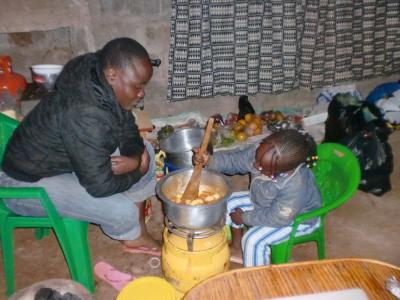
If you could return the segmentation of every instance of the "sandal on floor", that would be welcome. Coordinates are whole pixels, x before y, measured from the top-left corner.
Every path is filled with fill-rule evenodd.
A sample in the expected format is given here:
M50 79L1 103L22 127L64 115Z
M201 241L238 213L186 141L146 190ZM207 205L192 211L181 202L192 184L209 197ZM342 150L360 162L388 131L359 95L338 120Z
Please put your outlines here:
M121 272L115 269L114 267L103 261L100 261L94 265L94 274L108 283L112 286L118 291L122 290L123 286L124 287L130 282L136 278L133 275Z
M154 256L161 256L161 250L157 250L146 247L131 248L124 245L123 246L123 251L126 252L137 254L148 254Z
M231 262L241 264L243 265L243 259L241 257L231 256L230 259Z

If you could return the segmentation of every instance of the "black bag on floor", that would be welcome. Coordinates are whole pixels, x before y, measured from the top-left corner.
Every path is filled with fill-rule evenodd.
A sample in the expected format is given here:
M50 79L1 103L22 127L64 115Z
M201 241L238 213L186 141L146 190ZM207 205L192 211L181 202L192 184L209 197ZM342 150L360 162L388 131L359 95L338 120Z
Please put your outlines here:
M325 124L325 137L323 142L334 142L342 144L351 149L359 161L361 170L361 179L359 189L380 196L391 189L390 176L393 170L393 156L391 147L387 141L391 130L385 126L385 122L376 116L376 112L365 103L349 98L352 96L345 94L337 94L328 106L328 118Z
M349 147L359 160L361 171L361 179L359 189L380 196L391 189L390 176L393 170L393 157L391 148L388 142L380 140L380 139L376 133L363 130L358 132L351 137L349 136L344 138L339 142Z

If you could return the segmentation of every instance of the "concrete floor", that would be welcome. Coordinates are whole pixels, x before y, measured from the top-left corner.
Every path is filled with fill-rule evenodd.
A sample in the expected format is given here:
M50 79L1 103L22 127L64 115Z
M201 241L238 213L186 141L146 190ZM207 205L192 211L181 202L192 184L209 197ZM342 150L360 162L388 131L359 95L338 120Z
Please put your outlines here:
M400 219L398 215L400 208L400 169L397 163L400 153L400 132L394 132L389 139L393 149L395 160L395 169L391 176L392 190L381 197L358 191L355 196L346 203L328 215L326 229L326 253L328 258L363 257L380 260L400 266ZM17 289L23 288L34 283L51 278L69 278L67 267L54 235L39 241L35 240L32 229L20 229L15 231L15 252L16 268L15 273ZM109 239L101 232L97 226L91 225L89 231L89 236L93 263L103 260L111 264L120 271L129 272L138 277L148 275L163 276L160 268L152 269L149 264L150 256L142 254L135 254L124 253L119 242ZM150 231L155 238L161 239L162 219L161 206L157 199L153 199L153 215L149 223ZM300 261L317 259L316 247L311 243L304 245L300 245L295 248L292 261ZM103 300L115 299L117 292L105 282L96 277L96 299ZM247 183L246 177L235 176L233 180L234 190L241 190L245 188ZM4 275L1 264L0 277L0 299L4 299ZM235 268L239 266L231 265Z

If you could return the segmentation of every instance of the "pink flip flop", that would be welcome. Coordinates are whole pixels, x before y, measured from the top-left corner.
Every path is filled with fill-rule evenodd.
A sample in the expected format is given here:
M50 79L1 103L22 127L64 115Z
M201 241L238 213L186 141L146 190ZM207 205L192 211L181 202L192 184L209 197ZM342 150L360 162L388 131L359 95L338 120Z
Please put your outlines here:
M103 261L101 261L94 265L94 273L100 278L107 282L112 286L118 291L119 291L124 287L130 282L136 278L133 275L121 272L115 269L114 267Z
M123 246L123 251L135 254L148 254L154 256L161 256L161 251L159 250L149 249L151 248L145 247L131 248L124 245Z
M234 263L243 264L243 259L239 257L233 256L231 256L230 259L230 261Z

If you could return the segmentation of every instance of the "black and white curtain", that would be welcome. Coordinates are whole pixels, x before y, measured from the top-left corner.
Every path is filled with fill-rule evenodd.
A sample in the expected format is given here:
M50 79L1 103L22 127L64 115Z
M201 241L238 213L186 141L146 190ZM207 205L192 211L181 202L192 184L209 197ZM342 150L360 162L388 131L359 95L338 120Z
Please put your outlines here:
M253 95L257 93L279 93L291 90L299 86L310 88L331 85L344 80L361 79L386 73L400 72L400 0L272 0L268 1L220 0L172 0L171 29L171 40L169 60L168 99L173 101L222 95Z

